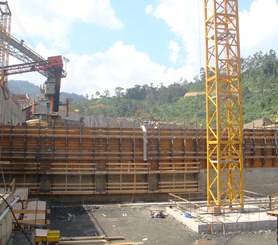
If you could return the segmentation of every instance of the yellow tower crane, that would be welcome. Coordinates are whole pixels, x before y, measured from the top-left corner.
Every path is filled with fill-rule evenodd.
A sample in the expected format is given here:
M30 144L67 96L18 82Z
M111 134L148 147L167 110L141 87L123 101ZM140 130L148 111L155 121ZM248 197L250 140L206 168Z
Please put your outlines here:
M0 2L0 64L1 68L9 64L9 58L8 39L10 38L11 24L11 12L10 10L7 2ZM1 69L2 71L0 74L0 85L2 85L4 89L5 88L7 87L7 79L4 75L4 73L3 69Z
M242 108L241 68L240 57L239 27L238 12L238 0L204 0L205 16L206 74L206 119L207 141L207 200L208 206L226 206L243 208L244 202L243 157L243 131Z

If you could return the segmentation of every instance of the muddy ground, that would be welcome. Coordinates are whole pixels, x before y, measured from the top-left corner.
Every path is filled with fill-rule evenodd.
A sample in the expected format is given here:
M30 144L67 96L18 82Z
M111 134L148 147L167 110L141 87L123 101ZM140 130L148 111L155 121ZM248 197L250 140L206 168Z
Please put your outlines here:
M244 233L235 232L234 234L207 234L197 234L169 216L165 218L151 218L154 209L158 209L162 210L163 208L156 205L134 205L113 205L87 206L61 207L52 207L49 218L51 221L50 229L60 229L62 237L79 236L92 236L96 235L115 236L123 236L126 241L141 242L146 245L158 244L161 245L232 245L244 245L248 244L257 245L267 245L276 244L276 232L265 231ZM22 242L13 244L29 244Z

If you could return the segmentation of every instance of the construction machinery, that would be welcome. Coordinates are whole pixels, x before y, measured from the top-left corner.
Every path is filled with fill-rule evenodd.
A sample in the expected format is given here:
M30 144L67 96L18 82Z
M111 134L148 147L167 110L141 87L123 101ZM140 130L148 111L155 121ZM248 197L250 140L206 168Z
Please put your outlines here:
M10 38L11 22L11 12L7 2L0 2L0 65L1 67L5 66L9 64L9 61L8 42ZM7 87L7 78L3 75L3 71L1 69L0 76L0 84L3 88Z
M0 48L0 78L1 84L3 88L7 89L7 76L10 75L23 73L36 71L46 77L47 79L42 87L42 92L44 93L47 100L53 102L48 111L51 113L52 111L57 113L59 110L59 102L61 79L62 78L66 77L67 73L63 68L63 60L62 56L57 56L49 57L47 60L25 45L23 40L19 41L14 37L11 36L10 31L11 27L10 23L11 19L11 12L7 2L0 2ZM19 60L23 62L23 63L15 65L9 65L9 55L11 55Z
M206 115L207 143L207 200L208 206L212 206L221 207L226 206L243 208L244 202L243 167L243 134L242 101L241 74L238 11L238 0L204 0L205 16L206 76Z
M4 75L5 76L24 73L36 71L40 72L48 78L41 88L41 91L49 101L54 103L50 103L52 108L50 108L50 112L59 112L59 99L61 79L62 78L66 77L66 73L63 69L63 61L62 56L54 56L49 58L46 60L42 60L19 64L6 66L2 67L1 70Z
M61 120L61 116L57 113L53 113L53 112L51 113L47 113L49 114L43 113L34 113L32 117L32 119L27 120L26 123L27 125L32 126L51 126L55 125L59 122L63 122Z

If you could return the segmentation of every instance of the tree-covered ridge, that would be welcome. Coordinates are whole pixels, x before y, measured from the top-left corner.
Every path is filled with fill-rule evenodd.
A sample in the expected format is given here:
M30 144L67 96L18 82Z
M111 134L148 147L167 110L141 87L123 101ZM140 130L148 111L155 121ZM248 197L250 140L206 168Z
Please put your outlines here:
M28 94L29 98L33 99L39 96L40 98L44 98L44 95L41 93L40 88L40 87L31 83L27 81L17 80L9 80L8 82L8 86L11 93L14 94ZM83 100L86 98L82 95L79 95L75 93L71 93L61 92L60 95L60 101L63 103L65 103L66 99L70 99L72 101L78 101L78 102Z
M94 115L116 117L130 117L139 118L143 120L178 121L182 122L188 125L205 125L205 95L200 93L194 96L183 97L185 94L191 92L200 92L205 91L205 71L202 67L199 75L194 78L194 82L182 81L174 83L168 86L161 84L159 86L149 85L136 85L125 90L117 86L112 97L107 89L102 96L99 91L95 95L87 96L88 99L76 105L82 114L90 116ZM274 121L278 107L278 60L275 51L271 50L267 53L259 52L245 59L242 59L242 80L243 102L243 115L245 123L260 118L267 117Z
M244 121L249 122L258 118L267 117L274 121L278 107L278 58L275 51L271 50L267 53L263 54L262 52L258 52L252 56L242 60L242 68L243 90L243 105Z

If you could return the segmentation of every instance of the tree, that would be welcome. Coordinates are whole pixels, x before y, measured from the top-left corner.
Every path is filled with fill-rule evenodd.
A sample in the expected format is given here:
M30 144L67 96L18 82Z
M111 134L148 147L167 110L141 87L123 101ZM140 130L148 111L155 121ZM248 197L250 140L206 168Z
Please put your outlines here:
M118 97L119 98L124 96L124 88L120 87L116 87L115 90L116 97Z
M105 90L104 92L104 96L107 98L111 97L110 96L110 94L109 90Z
M200 79L201 81L205 81L206 77L206 72L204 67L201 67L200 70Z

